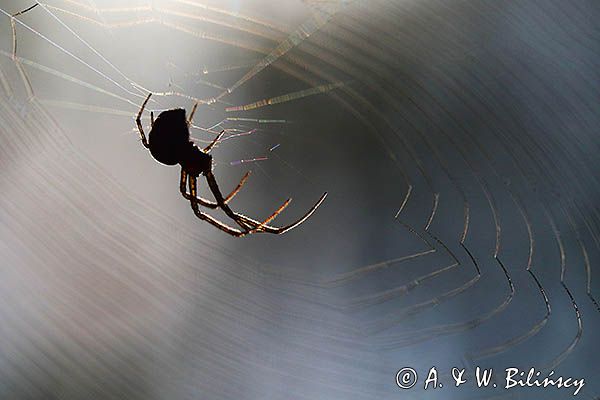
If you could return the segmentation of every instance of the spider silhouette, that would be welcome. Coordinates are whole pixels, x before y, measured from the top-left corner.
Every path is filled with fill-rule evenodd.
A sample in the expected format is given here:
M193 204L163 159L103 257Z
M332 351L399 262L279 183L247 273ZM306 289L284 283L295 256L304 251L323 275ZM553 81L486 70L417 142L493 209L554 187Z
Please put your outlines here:
M234 190L224 198L221 192L212 171L212 157L209 153L225 132L223 131L207 146L203 149L198 148L190 139L189 127L197 107L196 102L187 120L185 110L181 108L162 111L155 120L151 112L151 129L147 140L141 122L141 117L152 94L151 92L143 103L137 116L136 121L140 134L142 143L150 152L154 159L164 165L181 165L180 191L184 198L190 201L191 206L196 216L226 233L236 237L240 237L254 233L260 233L283 234L298 226L308 219L326 198L326 191L321 197L304 216L292 224L282 227L274 227L269 224L291 203L291 198L286 200L278 209L262 222L233 211L228 204L239 192L250 175L249 171L244 175ZM220 209L240 227L238 228L231 227L200 210L199 205L211 209ZM204 175L216 202L197 196L197 179L199 175ZM186 189L186 182L189 186L189 194Z

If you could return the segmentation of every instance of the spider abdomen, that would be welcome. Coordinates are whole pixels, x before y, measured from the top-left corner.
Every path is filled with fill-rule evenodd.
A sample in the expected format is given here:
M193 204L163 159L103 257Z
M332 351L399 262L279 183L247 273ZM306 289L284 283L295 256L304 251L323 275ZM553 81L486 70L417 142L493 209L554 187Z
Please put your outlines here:
M149 134L149 149L153 157L158 161L167 165L176 165L180 162L190 143L190 135L184 109L173 109L162 112L155 121Z

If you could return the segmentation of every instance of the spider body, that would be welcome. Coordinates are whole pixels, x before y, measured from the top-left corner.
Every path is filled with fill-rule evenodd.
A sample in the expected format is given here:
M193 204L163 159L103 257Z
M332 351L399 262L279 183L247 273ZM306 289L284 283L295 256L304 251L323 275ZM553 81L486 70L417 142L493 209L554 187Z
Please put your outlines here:
M174 165L179 164L188 174L196 177L210 171L212 167L212 156L198 148L190 139L189 128L184 109L179 108L162 112L153 123L152 128L148 136L148 144L151 155L159 162L166 165Z
M227 203L235 197L245 183L251 172L246 173L242 178L235 189L227 196L222 195L212 170L212 157L209 153L225 132L221 131L207 147L200 149L191 141L189 127L197 106L197 102L193 107L188 120L184 109L179 108L165 111L160 114L155 121L151 112L151 121L152 127L147 141L140 118L152 94L148 94L137 116L136 121L142 143L150 152L154 159L165 165L181 164L180 191L183 197L190 202L191 207L197 217L207 222L226 233L236 237L240 237L254 233L261 233L282 234L296 227L309 218L324 200L327 194L323 194L317 202L304 216L293 223L283 227L276 227L269 225L289 204L291 199L286 200L280 207L262 222L233 211ZM206 213L200 210L199 205L213 210L220 209L240 227L238 228L229 226ZM205 175L208 186L216 201L212 201L198 196L197 189L197 180L200 175Z

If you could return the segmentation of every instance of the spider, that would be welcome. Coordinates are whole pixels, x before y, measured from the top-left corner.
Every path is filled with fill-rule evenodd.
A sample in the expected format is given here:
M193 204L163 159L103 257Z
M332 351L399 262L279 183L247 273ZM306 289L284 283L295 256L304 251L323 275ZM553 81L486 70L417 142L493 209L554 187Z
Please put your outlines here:
M203 149L198 148L190 139L189 127L197 107L197 102L193 107L187 120L186 112L183 108L172 109L161 112L155 120L151 111L151 129L147 140L141 122L141 117L152 94L151 92L143 103L137 116L136 121L143 146L148 149L155 160L166 165L174 165L179 164L181 168L180 183L180 191L184 198L189 201L196 216L228 234L237 237L255 233L283 234L298 226L308 219L327 197L326 191L304 216L292 224L282 227L274 227L269 224L291 203L291 198L286 200L280 207L267 218L261 222L234 211L227 205L239 192L250 175L249 171L243 176L234 190L226 196L222 195L212 170L212 157L209 153L225 132L224 130L207 146ZM200 210L199 205L211 209L220 209L240 227L232 227L216 219L210 215ZM204 175L216 202L197 196L197 179L199 175ZM186 189L186 182L189 188L189 194Z

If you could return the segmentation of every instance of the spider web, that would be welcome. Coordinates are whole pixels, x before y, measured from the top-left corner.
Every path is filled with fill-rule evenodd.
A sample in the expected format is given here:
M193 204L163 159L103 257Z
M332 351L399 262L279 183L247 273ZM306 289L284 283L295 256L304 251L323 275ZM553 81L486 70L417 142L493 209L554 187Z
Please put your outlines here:
M524 367L590 378L599 366L587 363L599 318L592 266L598 255L597 180L593 173L592 132L599 118L592 104L597 91L580 86L596 66L590 25L575 22L598 10L545 1L547 9L435 2L423 4L335 1L284 2L280 8L268 2L205 2L177 0L130 3L56 0L10 18L25 7L16 1L2 5L4 38L10 38L13 21L17 46L7 39L1 51L3 166L3 253L11 266L5 272L2 315L7 323L1 373L12 378L5 395L122 398L208 397L234 398L391 398L399 395L392 376L403 366L440 368L442 383L451 384L450 367ZM234 207L253 216L267 215L289 194L295 199L281 220L301 214L325 189L331 194L325 205L297 232L277 238L253 237L238 242L199 222L177 191L178 171L154 164L139 143L133 118L148 92L153 92L152 112L199 104L191 133L197 143L208 143L222 130L227 131L215 152L216 173L223 188L232 187L247 168L254 173ZM476 391L435 392L412 389L411 397L511 397L530 392ZM512 13L520 16L515 29L534 25L517 39L503 24ZM578 62L573 75L560 61L566 54ZM598 389L587 381L583 394L591 399ZM589 36L570 51L579 30ZM503 39L478 42L476 32ZM552 41L538 37L549 22ZM450 25L436 20L435 13L446 13Z

